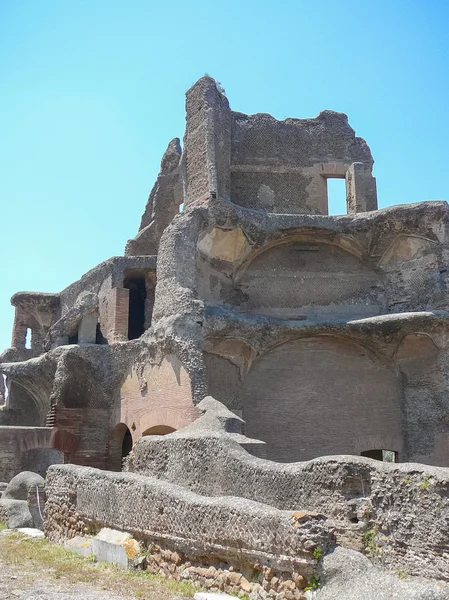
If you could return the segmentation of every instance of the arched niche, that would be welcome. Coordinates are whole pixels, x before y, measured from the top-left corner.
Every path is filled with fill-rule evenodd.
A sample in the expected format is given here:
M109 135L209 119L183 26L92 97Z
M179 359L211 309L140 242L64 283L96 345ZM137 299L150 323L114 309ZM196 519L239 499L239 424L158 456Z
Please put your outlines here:
M435 377L439 380L439 372L438 359L439 349L432 337L425 333L419 332L414 332L403 337L397 347L393 357L397 363L401 372L406 376L405 381L409 384L413 384L421 386L428 384L429 379Z
M399 361L417 360L420 362L428 360L433 360L438 355L439 349L432 338L427 333L415 332L404 336L399 343L394 355L394 358Z
M288 319L361 318L384 313L386 304L383 274L363 259L358 247L353 248L350 242L344 239L335 244L321 237L308 236L285 240L280 243L263 248L243 264L236 275L232 298L236 299L235 307L240 311Z
M45 393L29 389L20 384L15 381L10 381L7 403L7 407L12 410L17 414L15 425L30 426L45 426L46 415L49 407L49 400Z
M311 459L320 456L336 454L360 454L360 440L364 438L371 439L380 434L396 441L394 449L400 452L402 444L402 423L400 391L396 373L382 360L366 348L345 338L323 335L290 341L274 348L264 354L254 362L243 383L243 417L246 422L246 434L250 437L265 441L267 445L267 458L282 462L291 462Z

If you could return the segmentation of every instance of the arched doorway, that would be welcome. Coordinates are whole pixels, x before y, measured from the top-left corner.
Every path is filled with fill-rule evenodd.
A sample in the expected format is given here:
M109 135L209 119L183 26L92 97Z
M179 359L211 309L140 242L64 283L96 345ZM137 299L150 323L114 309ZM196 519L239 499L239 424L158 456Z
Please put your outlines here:
M127 457L131 451L133 446L133 440L131 432L125 423L120 423L113 428L110 436L109 447L109 470L116 471L121 471L123 459Z
M359 454L368 447L392 447L399 452L402 448L402 422L400 394L396 373L368 349L343 337L324 335L293 340L272 349L255 361L244 381L243 392L243 417L246 422L246 432L249 437L266 441L267 459L285 462L307 460L320 456L336 454ZM373 440L381 438L389 440L389 446L372 446ZM359 447L365 439L364 447Z
M121 455L122 459L126 458L131 451L133 446L132 436L130 431L127 427L123 437L122 446L122 450Z

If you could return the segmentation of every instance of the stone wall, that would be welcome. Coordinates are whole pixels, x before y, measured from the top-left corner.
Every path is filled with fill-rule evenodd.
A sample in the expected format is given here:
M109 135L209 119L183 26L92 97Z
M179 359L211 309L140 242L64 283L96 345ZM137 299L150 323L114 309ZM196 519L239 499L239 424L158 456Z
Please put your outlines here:
M361 212L377 209L377 199L375 181L371 173L373 161L370 151L365 141L356 137L344 114L331 111L323 111L314 119L287 119L279 122L268 114L245 115L241 113L232 113L231 197L233 202L248 208L255 208L274 213L328 214L327 195L327 177L347 178L347 212Z
M15 475L24 470L34 471L44 476L48 466L53 463L48 459L56 457L56 455L46 456L46 452L51 452L55 442L54 437L54 433L51 428L41 427L26 427L0 426L0 482L9 482ZM35 449L40 449L40 453L31 454ZM55 462L60 462L60 455L59 453Z
M185 171L185 202L189 204L206 202L212 195L229 198L230 192L230 176L231 142L230 138L231 122L231 114L228 101L215 82L211 77L205 76L189 89L186 95L186 130L184 140L184 150L182 161Z
M431 202L342 217L266 214L217 200L209 209L208 218L197 238L196 281L187 283L206 305L202 345L208 392L245 416L249 435L267 442L267 456L277 460L302 460L325 454L362 452L374 449L394 450L399 461L416 461L443 466L448 465L449 445L446 362L448 354L448 315L444 295L447 288L447 203ZM176 296L168 314L177 315Z
M307 215L270 215L238 208L229 203L222 203L211 210L208 226L201 231L196 242L197 246L198 292L205 301L240 311L292 319L327 320L362 318L386 312L405 312L446 308L444 292L448 288L446 219L447 202L429 202L403 207L399 206L364 214L344 217L327 217Z
M325 554L335 541L332 530L327 527L325 516L313 513L284 511L241 498L209 498L200 496L177 485L129 473L110 473L88 468L66 465L51 467L46 482L45 531L50 540L59 541L79 534L94 533L103 525L129 531L149 548L149 565L152 570L177 578L188 578L194 581L209 580L209 587L250 592L267 599L270 588L279 590L270 595L275 598L289 587L293 590L292 600L301 597L301 590L314 573L318 562L314 555L314 549ZM275 575L277 581L268 584Z
M129 531L150 546L150 562L155 570L180 578L184 566L216 567L219 562L222 570L261 573L267 565L290 580L299 574L307 580L314 572L313 550L318 547L325 553L334 543L365 552L385 568L403 570L409 574L448 580L449 536L445 516L449 507L448 490L449 470L410 464L395 465L354 457L330 457L303 463L282 465L250 456L237 444L207 437L200 439L171 435L140 440L135 450L134 468L145 474L112 473L68 465L50 467L47 479L46 530L51 540L60 540L79 534L95 533L102 525ZM179 553L175 560L166 551Z
M183 150L177 138L170 143L161 163L161 171L144 211L138 236L128 245L126 257L114 257L100 264L57 295L22 293L15 296L17 308L14 338L22 347L3 354L0 371L8 377L9 397L0 412L0 424L48 425L66 436L65 460L102 468L119 465L131 441L150 431L180 429L197 417L196 405L211 392L247 419L247 432L265 442L266 454L283 462L325 454L393 450L397 458L447 466L449 458L448 380L449 326L449 238L447 202L430 202L377 210L372 155L367 145L351 128L345 115L324 110L316 119L288 119L281 122L265 114L250 116L232 112L221 87L206 75L187 92L187 122ZM327 216L327 178L346 177L348 215ZM28 324L40 325L33 349L23 348Z
M201 435L198 430L193 436L188 429L162 437L144 438L135 447L132 467L136 472L174 483L206 497L232 496L260 502L280 510L318 512L326 515L331 522L340 545L375 554L375 558L389 568L402 569L410 574L423 575L447 580L449 547L446 515L449 508L449 469L406 463L401 464L385 463L360 457L341 456L325 457L302 463L281 464L251 456L235 442Z

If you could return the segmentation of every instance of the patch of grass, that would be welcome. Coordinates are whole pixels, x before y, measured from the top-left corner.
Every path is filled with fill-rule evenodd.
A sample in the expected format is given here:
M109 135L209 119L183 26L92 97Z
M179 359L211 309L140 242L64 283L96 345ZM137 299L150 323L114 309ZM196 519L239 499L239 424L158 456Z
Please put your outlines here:
M313 576L309 579L307 587L306 586L305 591L309 591L318 589L320 585L320 579L314 576Z
M27 564L27 568L36 579L48 578L73 583L83 582L98 588L119 594L133 596L147 600L172 600L184 598L192 598L197 589L189 582L177 582L143 570L127 571L106 563L94 563L90 560L65 550L62 546L48 542L46 539L28 539L17 533L0 537L0 557L4 563L21 567Z
M7 529L7 525L5 523L1 522L0 523L0 531L2 531L6 529Z
M411 478L408 476L407 476L402 479L402 483L403 485L407 485L407 486L411 484Z
M181 594L187 597L193 597L199 588L192 583L187 581L183 582L179 582L174 580L167 580L166 583L167 587L173 591L173 592Z
M395 572L395 573L398 578L402 579L406 579L408 576L407 572L403 570L400 569Z
M226 98L226 93L224 88L221 83L221 82L216 81L216 86L217 90L221 96L225 96Z
M430 479L430 475L428 474L424 474L422 482L418 486L421 491L427 491L430 487L431 486Z
M373 527L373 528L365 532L363 538L364 536L365 551L367 556L372 559L378 558L381 552L376 540L377 540L378 531L377 527Z
M313 558L319 561L321 560L323 556L323 552L321 548L318 547L314 549L312 555L313 553Z
M233 596L240 599L241 600L252 600L248 594L244 593L240 594L236 592L230 592L229 595Z

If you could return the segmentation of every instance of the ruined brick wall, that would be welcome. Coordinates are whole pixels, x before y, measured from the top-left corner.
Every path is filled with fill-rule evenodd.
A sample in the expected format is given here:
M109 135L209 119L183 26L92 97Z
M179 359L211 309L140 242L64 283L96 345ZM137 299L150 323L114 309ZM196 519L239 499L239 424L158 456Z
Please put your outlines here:
M68 344L68 336L81 332L84 317L94 314L94 318L89 326L90 330L86 339L79 338L80 343L95 343L96 335L96 323L99 323L101 332L106 342L125 341L128 333L127 292L123 290L126 272L133 269L146 273L155 271L155 256L144 256L136 257L129 257L113 257L96 266L77 281L66 288L59 294L61 306L61 312L58 319L52 326L48 334L53 347Z
M5 482L9 482L21 469L21 459L20 452L18 448L18 433L11 431L6 427L1 427L0 461L0 481Z
M272 569L271 575L283 575L285 580L301 580L303 588L316 569L317 561L313 556L313 550L318 547L324 554L335 541L332 529L326 527L324 516L311 513L293 514L240 498L209 498L197 495L177 485L129 473L117 474L67 465L51 467L46 482L45 530L49 539L57 541L106 526L119 528L130 532L154 549L150 553L150 563L160 564L155 555L160 547L179 554L173 567L183 559L185 563L210 565L215 562L228 571L237 571L240 582L242 570L255 572L254 591L259 590L261 599L268 596L257 579L265 566Z
M275 570L292 572L292 568L307 578L313 572L314 562L307 558L309 552L318 546L325 552L336 535L339 545L364 550L368 538L368 551L388 569L402 569L411 574L447 580L448 531L444 516L448 508L448 470L420 465L395 465L354 457L327 458L291 465L282 465L252 457L236 445L205 437L199 440L173 435L139 441L135 459L149 474L145 476L126 473L116 474L68 465L51 467L47 480L46 530L51 539L58 540L109 526L133 532L139 538L183 554L193 562L206 555L211 562L218 558L231 565L238 557L250 564L270 564ZM298 528L295 515L302 521ZM328 517L315 516L317 512Z
M242 379L240 375L239 367L227 358L209 353L204 353L204 357L207 373L208 390L210 395L222 403L233 411L242 411ZM226 387L222 384L226 381Z
M1 411L0 422L17 423L28 406L27 423L44 422L64 429L74 442L68 453L71 460L101 467L109 463L113 428L128 427L135 439L150 428L162 426L178 429L195 418L195 406L210 392L248 419L248 432L267 441L268 450L281 461L327 453L387 449L397 451L401 460L416 459L435 464L447 464L449 456L448 384L446 370L448 355L448 205L444 202L431 202L376 211L375 183L371 172L373 161L367 144L353 133L344 114L325 111L315 119L290 119L280 122L265 114L249 116L231 112L223 91L212 78L205 76L187 92L187 124L182 155L178 139L170 143L161 165L161 172L142 219L140 231L130 254L140 251L140 256L114 257L91 270L55 298L24 294L19 298L43 324L42 306L54 306L44 354L32 361L24 348L0 368L7 375L11 391L8 407ZM141 327L131 342L127 325L130 303L124 281L133 277L148 285ZM346 177L349 215L327 217L326 179L330 177ZM25 322L20 309L17 313L17 338L23 346ZM167 364L167 357L176 356L183 369ZM175 214L182 200L186 205L183 214ZM69 334L74 345L66 356ZM98 323L102 334L95 346Z
M395 373L365 348L332 336L321 336L286 343L261 356L252 366L243 383L243 417L247 424L246 432L249 437L267 442L267 457L275 461L290 462L334 454L359 454L374 447L395 450L402 459L403 442L402 425L402 404L399 381Z
M426 465L385 463L354 456L323 457L312 461L285 465L251 456L236 443L228 440L191 436L180 432L169 436L140 440L135 449L133 466L138 472L176 483L204 496L228 496L248 498L282 510L318 512L327 515L335 527L338 544L364 551L367 538L373 538L368 551L375 551L376 559L389 568L402 569L411 574L448 579L447 555L449 548L445 516L449 507L448 493L449 469L424 466Z
M184 140L184 153L182 159L185 171L185 204L206 202L210 197L211 193L224 197L229 197L230 191L230 169L231 147L230 133L231 129L231 114L227 99L218 89L215 81L207 76L200 79L186 94L186 130Z
M268 457L277 445L279 453L270 455L278 460L292 460L337 453L356 453L373 449L395 450L400 461L410 460L444 466L449 458L449 434L446 367L448 348L446 241L447 204L433 202L344 217L257 214L228 204L215 205L208 222L198 237L196 290L207 306L203 349L209 392L235 410L243 411L249 435L268 442ZM299 338L319 339L330 345L320 356L315 342L292 342ZM361 348L353 354L347 348ZM297 349L304 343L304 354Z
M52 425L67 434L72 442L66 453L66 462L70 462L105 468L108 460L108 445L111 426L110 421L113 408L118 401L118 382L121 377L115 357L114 350L109 346L93 346L59 349L57 372L53 391Z
M345 178L352 163L361 163L361 191L363 206L348 206L348 211L373 210L377 208L375 182L371 175L373 160L367 144L360 138L356 138L353 130L349 127L346 115L325 110L315 119L289 119L278 121L266 114L247 115L232 112L231 199L235 203L248 208L258 208L272 213L297 214L328 214L327 197L327 177Z
M354 217L337 217L264 215L235 209L229 204L201 232L197 242L197 288L200 295L207 302L243 311L277 317L318 319L361 318L387 312L404 312L446 308L446 292L448 288L448 271L446 267L446 242L444 222L447 204L430 202L408 207L394 207Z
M395 451L400 462L410 461L442 466L447 465L449 453L449 432L447 420L446 369L449 342L446 330L446 317L428 314L425 318L410 317L405 321L395 316L385 318L381 324L376 321L367 320L345 324L328 324L325 330L298 327L296 331L270 327L264 320L254 319L249 330L246 316L240 328L236 322L225 338L215 335L208 338L205 358L210 394L247 420L247 435L267 442L266 457L282 461L301 460L329 454L356 454L373 449L389 449ZM213 321L217 332L221 330L222 318Z
M199 244L200 251L198 255L199 288L203 298L211 303L233 307L236 311L286 319L328 319L363 318L387 312L387 290L388 282L385 274L337 244L323 242L318 238L308 237L274 245L269 244L245 258L246 247L239 256L225 256L224 240L214 241L216 247L205 247L212 237L217 239L219 229L209 233L205 233ZM232 234L238 231L226 232L230 244L239 240ZM217 257L222 261L217 269Z
M281 244L263 251L252 260L241 275L236 278L242 297L237 308L242 311L283 318L335 319L342 318L362 318L385 312L386 304L385 286L382 275L364 263L357 257L341 248L331 244L300 240L296 242Z
M146 365L140 374L132 369L121 388L120 414L111 419L126 424L132 432L133 438L136 442L147 430L160 426L168 426L176 430L184 427L195 419L197 415L192 399L191 384L190 378L185 368L176 356L168 355L163 360L160 365Z

